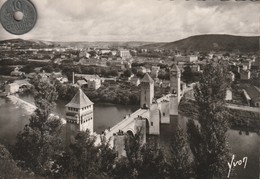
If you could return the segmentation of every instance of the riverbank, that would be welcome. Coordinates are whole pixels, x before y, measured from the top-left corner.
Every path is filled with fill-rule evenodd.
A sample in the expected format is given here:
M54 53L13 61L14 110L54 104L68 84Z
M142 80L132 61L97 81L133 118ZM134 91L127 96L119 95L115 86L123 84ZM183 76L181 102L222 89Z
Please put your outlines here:
M240 130L250 132L255 132L259 134L260 134L260 114L256 112L247 111L243 110L227 108L228 113L229 115L228 119L230 126L230 128L236 130ZM179 110L180 114L181 114L190 118L196 119L198 115L198 113L196 105L194 101L184 99L180 101Z
M31 115L37 108L36 106L30 103L25 101L14 95L8 95L7 97L12 103L25 110Z

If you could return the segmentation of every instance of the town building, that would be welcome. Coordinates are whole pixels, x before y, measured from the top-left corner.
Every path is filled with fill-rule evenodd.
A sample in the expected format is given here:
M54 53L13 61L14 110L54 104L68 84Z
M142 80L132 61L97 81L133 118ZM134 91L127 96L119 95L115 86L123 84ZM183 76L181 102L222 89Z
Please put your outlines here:
M244 90L244 93L245 97L248 101L248 103L252 106L256 107L260 107L260 89L258 87L254 86L250 86L248 88L247 86Z
M198 60L198 56L194 55L184 56L180 55L176 55L175 57L175 61L177 62L181 62L190 63L197 62Z
M10 95L18 92L19 90L19 84L15 83L9 83L11 84L7 84L5 87L5 91L7 95Z
M130 54L129 50L119 50L119 56L123 59L131 58L131 54Z
M243 80L249 80L251 77L251 72L248 70L244 71L246 70L240 70L240 79Z
M232 82L235 81L235 74L231 71L230 70L228 74L229 76L229 77Z
M157 78L160 70L160 67L158 66L152 66L151 71L151 77L153 78Z
M82 87L88 84L85 80L78 80L76 84L80 87Z
M231 89L228 88L226 91L226 95L225 100L228 101L232 101L233 97L232 99L232 93Z
M161 84L162 89L163 88L166 88L170 87L170 81L168 80L163 80Z
M130 80L130 84L134 86L139 86L140 84L140 80L137 76L133 76Z
M162 87L162 80L158 79L160 78L156 78L154 79L155 83L155 87Z
M86 81L89 89L93 89L95 90L101 87L101 79L98 75L94 75L80 74L75 74L74 76L81 79L84 79L85 83Z

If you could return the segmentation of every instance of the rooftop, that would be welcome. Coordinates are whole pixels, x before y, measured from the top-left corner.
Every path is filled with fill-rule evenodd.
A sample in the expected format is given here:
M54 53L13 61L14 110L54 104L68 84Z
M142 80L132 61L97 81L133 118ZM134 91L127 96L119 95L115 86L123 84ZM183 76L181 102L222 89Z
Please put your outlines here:
M85 94L82 90L82 89L79 88L79 91L77 93L72 99L66 106L66 107L81 108L91 105L95 104L91 101L90 100Z
M175 64L174 63L171 67L171 71L178 71L179 72L180 71L179 67Z
M249 95L251 99L259 98L260 96L260 89L255 86L248 86L250 87L246 87L245 89L248 94Z
M142 79L142 82L150 82L148 83L154 82L152 78L150 77L148 73L146 73Z

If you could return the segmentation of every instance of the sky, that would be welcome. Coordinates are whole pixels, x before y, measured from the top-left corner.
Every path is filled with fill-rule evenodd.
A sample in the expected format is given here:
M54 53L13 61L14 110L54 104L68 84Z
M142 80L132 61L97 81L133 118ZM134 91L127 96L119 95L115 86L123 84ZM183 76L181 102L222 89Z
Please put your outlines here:
M31 0L36 7L38 14L38 19L34 28L26 34L18 36L6 32L0 24L0 40L7 39L16 38L53 41L135 41L158 42L170 42L196 35L205 34L228 34L235 35L256 36L260 35L260 0L251 1L249 0L242 1L228 0L191 0L187 1L183 0ZM0 7L3 3L7 0L0 0Z

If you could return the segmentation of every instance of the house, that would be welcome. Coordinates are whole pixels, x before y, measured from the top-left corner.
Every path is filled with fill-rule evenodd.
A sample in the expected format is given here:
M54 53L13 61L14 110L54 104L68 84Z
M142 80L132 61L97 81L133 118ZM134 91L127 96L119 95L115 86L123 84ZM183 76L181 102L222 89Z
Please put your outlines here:
M130 54L129 50L119 50L119 56L123 59L131 58L131 54Z
M61 83L68 83L68 78L66 77L61 76L63 77L57 77L56 80L57 80Z
M247 100L251 102L250 103L251 105L256 107L260 107L260 89L258 87L254 86L248 86L250 87L246 87L244 90L244 94Z
M158 66L152 66L151 71L151 77L153 78L157 78L158 76L159 70L160 72L160 67Z
M145 67L141 66L137 68L137 72L146 73L150 72L150 70L147 70Z
M139 86L140 84L140 79L136 76L132 77L130 80L130 84L134 86Z
M200 65L198 64L194 64L192 65L191 66L191 70L194 72L200 72Z
M155 77L154 82L155 87L162 87L162 80L158 79L160 78L156 78Z
M245 61L243 63L243 67L244 65L246 69L251 69L252 63L252 61L250 60Z
M12 76L17 76L17 77L25 75L25 73L20 71L15 71L17 70L13 71L9 74Z
M88 80L88 88L90 89L94 89L95 90L101 87L101 79L91 79L93 80Z
M11 84L7 84L5 87L5 91L8 95L16 93L19 91L19 84L15 83L9 83Z
M239 68L245 71L248 70L248 66L244 64L238 65L241 67Z
M88 85L88 88L96 90L97 89L101 87L101 78L97 75L91 75L79 74L75 74L75 76L84 78Z
M230 101L234 98L232 98L232 93L231 89L228 88L226 91L226 95L225 99L226 101Z
M249 80L251 77L251 72L248 70L244 71L246 70L240 70L240 79L243 80Z
M85 57L86 58L90 58L91 55L87 52L85 51L81 51L78 56L79 56L79 58Z
M90 59L85 58L87 57L82 57L82 59L81 57L78 63L78 64L83 65L89 65L90 63Z
M17 66L16 66L14 70L15 71L13 71L9 74L12 76L17 76L17 77L25 75L25 73L20 71L19 71L21 67Z
M175 57L175 61L177 62L181 62L190 63L197 62L198 60L198 56L194 55L184 56L180 55L176 55Z
M120 71L125 69L125 67L123 61L112 60L111 62L110 60L110 66L114 69Z
M162 88L166 88L170 87L170 81L168 80L164 80L162 83Z
M77 85L81 87L87 85L88 83L84 80L78 80L77 83Z
M54 61L55 64L61 64L64 59L58 58L57 57Z
M229 76L229 77L232 82L235 81L235 74L231 71L230 70L228 74Z

